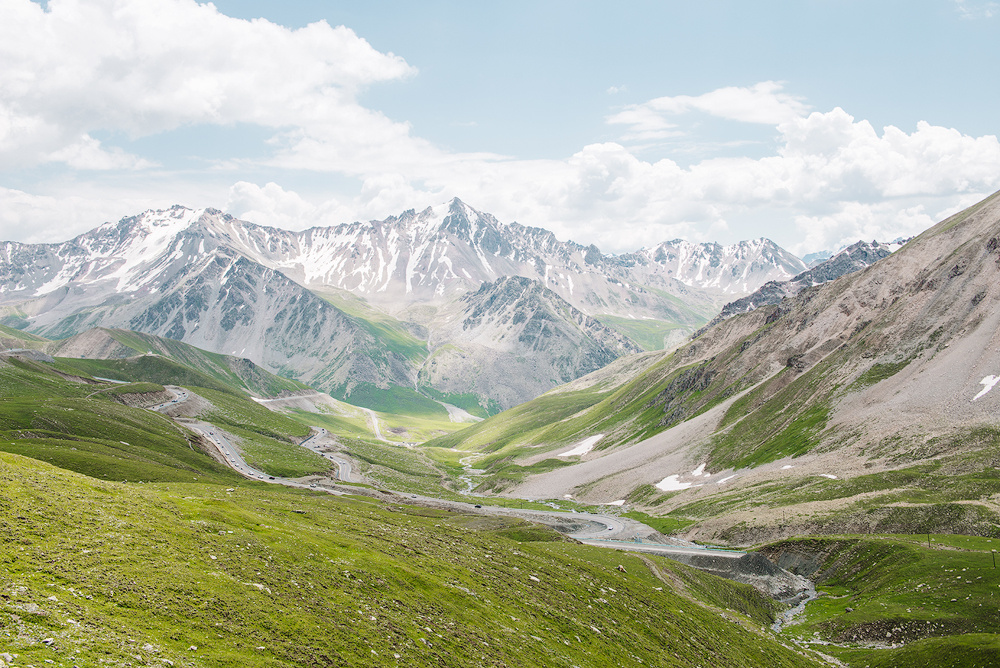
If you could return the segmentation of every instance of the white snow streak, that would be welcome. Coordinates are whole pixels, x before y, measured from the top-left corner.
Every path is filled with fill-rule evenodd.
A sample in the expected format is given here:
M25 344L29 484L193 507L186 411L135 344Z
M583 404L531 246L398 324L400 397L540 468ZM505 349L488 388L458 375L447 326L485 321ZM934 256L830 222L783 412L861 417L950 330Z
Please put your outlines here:
M597 434L581 441L572 449L566 452L556 455L560 457L581 456L591 451L596 443L605 435L602 434Z
M975 401L990 392L997 383L1000 382L1000 376L990 375L983 378L980 382L984 387L971 401Z
M691 487L693 483L685 482L679 482L677 473L665 478L654 486L663 491L674 491L686 489Z

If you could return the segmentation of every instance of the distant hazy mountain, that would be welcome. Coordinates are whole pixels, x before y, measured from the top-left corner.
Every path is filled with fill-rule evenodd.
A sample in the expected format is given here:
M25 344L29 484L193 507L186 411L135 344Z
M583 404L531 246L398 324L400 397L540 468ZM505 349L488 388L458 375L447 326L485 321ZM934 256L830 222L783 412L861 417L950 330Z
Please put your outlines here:
M523 379L519 392L484 379L474 385L480 398L507 406L592 369L631 349L621 336L612 337L605 326L581 326L600 317L626 335L642 326L648 342L651 323L663 323L672 342L707 322L725 301L752 291L767 281L786 279L806 268L802 262L765 239L726 246L675 241L621 256L605 255L596 248L558 240L547 230L502 223L456 199L447 204L376 221L294 232L247 223L212 209L192 210L177 206L108 223L65 243L32 245L9 242L0 245L0 303L4 308L4 324L52 338L71 336L95 327L119 327L181 340L209 350L249 358L282 375L296 378L342 397L369 395L393 387L414 389L424 382L440 391L453 392L458 371L472 362L485 369L497 355L535 356L536 371ZM547 323L539 338L581 331L574 356L541 353L558 347L557 342L523 351L512 350L508 342L524 338L523 323L498 318L487 327L456 329L454 320L472 305L464 299L487 284L526 288L527 283L503 283L508 276L520 276L545 288ZM436 372L423 365L434 360Z

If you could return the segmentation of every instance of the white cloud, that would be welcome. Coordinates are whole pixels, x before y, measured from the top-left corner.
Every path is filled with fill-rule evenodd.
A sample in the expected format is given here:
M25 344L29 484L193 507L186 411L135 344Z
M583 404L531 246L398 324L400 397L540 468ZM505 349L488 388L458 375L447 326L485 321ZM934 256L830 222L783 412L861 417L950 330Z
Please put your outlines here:
M16 240L26 243L54 243L61 242L87 231L107 220L116 220L121 217L142 210L148 206L146 202L114 199L109 197L93 198L65 195L36 195L19 190L0 187L0 211L4 212L0 220L0 234L4 240Z
M638 105L632 105L606 119L608 123L630 126L631 130L626 134L625 139L656 137L648 133L677 126L671 119L688 112L697 111L719 118L741 122L774 125L802 117L810 108L799 98L783 92L783 83L766 80L751 87L725 87L697 96L686 95L656 98Z
M847 236L879 238L909 234L931 223L935 213L1000 188L1000 144L995 136L971 137L952 129L921 123L911 132L890 126L880 130L838 108L818 113L778 82L766 81L747 87L726 87L695 96L666 96L622 108L604 120L623 131L622 141L589 144L564 159L519 160L488 153L451 153L413 134L412 128L358 102L358 95L368 84L405 78L416 72L401 57L379 52L347 28L319 22L294 31L263 20L236 20L191 0L50 0L46 9L28 0L4 0L0 33L0 167L18 169L53 162L79 170L148 170L148 178L132 184L141 195L97 189L81 196L88 183L35 194L0 190L7 217L0 225L6 238L62 239L88 216L92 225L157 204L216 205L255 222L297 228L385 216L458 196L504 220L545 227L561 236L617 253L675 237L726 241L766 235L801 252L837 247ZM262 185L214 175L211 187L184 175L168 174L169 186L156 185L149 161L96 138L123 134L135 138L201 124L263 126L271 135L267 157L253 161L232 159L217 166L266 172ZM645 161L628 142L656 141L685 134L696 114L774 128L776 147L769 156L707 159L685 167L672 160ZM361 189L314 196L297 192L299 170L355 177Z
M837 211L824 215L797 215L794 223L802 230L803 237L801 242L791 246L789 250L802 254L818 249L838 250L859 240L888 242L901 237L906 238L918 234L946 216L933 216L927 213L923 205L901 208L896 201L871 204L847 202L840 206Z
M63 163L75 169L88 170L142 169L154 166L152 162L136 156L128 154L116 147L105 149L99 141L87 135L83 135L74 143L66 145L50 153L49 160Z
M295 192L288 191L272 181L262 187L245 181L239 181L231 187L224 210L239 218L272 226L287 228L297 228L317 216L318 207L312 205Z
M965 19L976 20L989 19L995 16L1000 16L1000 3L992 1L968 0L954 0L955 7L961 17Z
M838 248L859 239L889 240L918 233L961 203L970 203L1000 187L1000 144L995 136L971 137L954 130L920 122L912 133L890 126L878 132L865 120L857 120L839 108L781 122L776 126L779 148L763 158L714 158L684 168L671 160L645 161L619 143L592 144L563 160L476 160L464 156L416 170L366 176L360 195L324 209L358 212L330 223L361 217L377 218L445 200L456 195L504 220L545 227L564 239L596 244L605 251L622 252L680 236L695 241L728 241L765 235L799 253ZM294 214L286 212L274 220L291 220Z
M5 0L0 28L0 164L19 165L59 161L78 168L139 167L143 162L83 141L96 131L107 130L142 137L186 125L247 123L278 129L299 128L299 136L315 126L320 137L336 126L340 137L351 137L355 152L367 142L407 141L409 128L361 107L355 96L368 84L407 76L415 72L402 58L378 52L349 29L318 22L294 31L259 18L249 22L224 16L211 4L200 5L192 0L49 0L46 9L28 0ZM295 131L285 132L282 141L301 141Z

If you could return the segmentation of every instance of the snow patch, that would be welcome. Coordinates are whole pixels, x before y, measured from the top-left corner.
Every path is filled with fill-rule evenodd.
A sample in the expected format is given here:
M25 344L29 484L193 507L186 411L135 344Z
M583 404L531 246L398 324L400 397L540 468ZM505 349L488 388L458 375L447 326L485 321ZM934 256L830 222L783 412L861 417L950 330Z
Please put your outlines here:
M693 483L685 482L679 482L677 473L665 478L654 486L662 491L676 491L686 489L691 487Z
M706 463L702 463L693 471L692 471L691 475L696 476L701 476L704 472L706 467Z
M836 475L830 474L818 474L822 477L835 480L838 479Z
M623 506L626 500L622 499L620 500L616 500L605 504L603 505L618 506Z
M785 470L793 468L793 466L791 465L785 465L781 467L783 471L784 470Z
M990 392L999 381L1000 383L1000 376L990 375L983 378L980 382L984 387L971 401L975 401Z
M605 435L602 434L598 434L585 439L577 444L574 448L556 456L560 457L581 456L591 451L596 443Z
M734 474L732 475L728 476L717 481L716 484L723 484L737 476Z

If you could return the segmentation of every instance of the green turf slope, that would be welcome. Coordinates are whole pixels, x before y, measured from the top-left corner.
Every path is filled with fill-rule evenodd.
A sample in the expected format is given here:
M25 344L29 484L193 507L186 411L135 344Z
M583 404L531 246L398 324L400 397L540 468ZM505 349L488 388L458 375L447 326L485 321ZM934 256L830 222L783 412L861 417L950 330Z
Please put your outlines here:
M152 486L102 482L14 455L0 452L0 529L7 547L0 556L0 648L18 655L17 665L61 665L294 666L818 666L798 650L786 647L753 628L766 620L768 604L749 590L666 562L617 553L520 532L515 537L543 539L524 543L510 538L510 521L398 507L252 484L240 485L167 484Z

